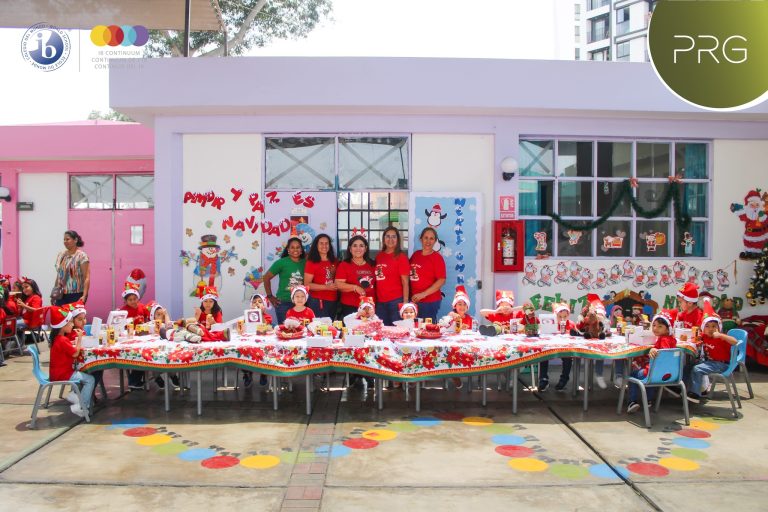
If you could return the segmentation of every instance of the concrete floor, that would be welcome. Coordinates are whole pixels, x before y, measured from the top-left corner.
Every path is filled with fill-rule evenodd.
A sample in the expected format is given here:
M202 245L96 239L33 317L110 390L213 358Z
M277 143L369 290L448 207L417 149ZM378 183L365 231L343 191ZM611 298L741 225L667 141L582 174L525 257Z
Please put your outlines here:
M275 412L267 390L257 385L249 390L231 388L234 372L228 372L229 387L223 387L223 372L218 373L220 388L214 393L213 372L205 374L203 415L197 417L193 392L173 391L172 412L163 411L163 394L155 388L119 396L118 372L112 369L105 374L110 400L100 400L92 423L79 422L62 400L53 400L50 408L41 411L36 431L27 427L37 386L31 374L31 358L15 356L0 371L0 508L4 510L79 510L110 505L125 510L233 508L245 502L254 510L388 511L403 510L603 510L608 506L625 510L720 510L737 505L740 512L768 509L763 495L768 479L768 442L762 426L768 423L768 368L750 368L756 398L745 399L738 419L732 419L724 391L707 404L691 406L692 425L685 427L679 399L665 398L650 430L643 427L642 414L616 416L617 389L595 390L588 413L582 411L580 399L552 390L538 394L521 388L518 415L512 415L510 393L497 390L495 378L489 378L488 407L480 406L480 390L443 390L441 381L422 391L422 410L417 414L400 389L385 391L385 409L377 411L372 394L359 388L341 389L341 375L333 376L331 392L316 390L313 415L304 414L304 379L298 379L281 393L279 411Z

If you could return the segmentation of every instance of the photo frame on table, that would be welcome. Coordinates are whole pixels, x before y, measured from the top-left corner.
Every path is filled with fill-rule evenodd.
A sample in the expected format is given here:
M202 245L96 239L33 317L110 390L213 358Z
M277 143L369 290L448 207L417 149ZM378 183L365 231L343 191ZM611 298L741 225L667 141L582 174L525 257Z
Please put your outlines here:
M115 329L115 333L119 333L124 330L128 320L128 312L121 310L117 310L115 311L110 311L106 323L106 327Z
M558 333L558 327L555 313L544 313L539 315L540 329L540 334L554 334Z
M249 309L244 311L244 331L247 333L255 333L257 330L257 325L263 323L263 312L259 309Z

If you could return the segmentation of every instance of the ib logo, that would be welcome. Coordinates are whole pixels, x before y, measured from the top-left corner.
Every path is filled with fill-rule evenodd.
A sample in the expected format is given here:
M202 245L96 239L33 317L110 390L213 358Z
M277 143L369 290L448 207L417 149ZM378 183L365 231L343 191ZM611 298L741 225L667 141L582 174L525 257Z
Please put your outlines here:
M67 33L48 23L39 23L29 28L22 37L21 50L23 58L33 66L46 72L56 70L66 62L70 54L71 46Z
M126 47L131 46L141 47L147 43L149 38L149 34L146 27L139 25L134 26L126 25L119 26L115 25L106 26L99 25L92 28L90 35L90 39L95 45L100 47L107 46L115 47L120 46Z
M653 66L658 76L669 89L680 98L698 107L719 111L736 111L755 106L768 98L768 2L736 0L687 1L658 1L649 26L648 48Z

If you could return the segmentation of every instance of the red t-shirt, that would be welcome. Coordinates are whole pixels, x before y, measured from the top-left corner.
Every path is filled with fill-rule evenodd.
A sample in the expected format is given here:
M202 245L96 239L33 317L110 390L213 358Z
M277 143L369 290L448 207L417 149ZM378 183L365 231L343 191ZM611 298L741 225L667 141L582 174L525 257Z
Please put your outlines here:
M674 336L667 335L657 337L656 341L653 348L655 348L658 350L674 348L677 346L677 341ZM650 358L647 356L643 356L636 361L637 366L644 369L645 373L645 376L647 376L650 368Z
M30 295L25 302L26 305L35 309L41 308L43 304L42 297L39 295ZM26 325L30 326L32 322L32 318L35 312L35 311L25 309L22 317Z
M69 380L74 372L73 366L76 349L71 340L63 334L58 334L54 340L50 352L49 375L50 381L64 381Z
M265 311L262 311L263 321L263 323L268 324L272 324L273 320L272 316Z
M19 316L19 310L18 306L15 301L15 296L9 296L9 298L6 303L6 307L9 311L10 312L9 316Z
M134 324L143 323L150 320L150 313L146 306L138 302L137 305L134 309L124 304L120 309L128 312L128 317L133 319Z
M311 283L322 285L334 284L336 272L336 263L328 261L311 262L308 258L305 265L305 275L313 275ZM334 301L338 300L338 292L334 290L310 290L310 296L320 300Z
M417 250L410 258L410 289L411 296L424 291L434 284L437 279L446 279L446 268L444 260L438 252L432 252L429 256L424 256L422 250ZM426 303L438 301L442 299L440 289L422 299L421 302Z
M206 324L207 314L203 311L202 310L198 318L198 323L203 325L204 326ZM214 324L217 323L221 323L223 320L222 312L220 311L213 315L214 319Z
M731 353L731 345L726 341L722 339L712 337L702 334L702 339L704 346L705 353L708 359L725 363L730 363Z
M315 316L313 311L308 307L305 306L304 310L300 312L296 311L294 307L290 309L286 312L286 318L294 318L300 321L306 319L310 321L314 320Z
M677 320L683 322L685 328L697 327L701 327L701 323L703 320L703 311L697 307L690 312L683 312L681 311L678 313Z
M336 279L342 280L347 284L361 285L361 281L367 280L371 285L365 291L365 295L375 297L375 270L374 266L367 263L361 265L357 265L351 262L341 262L338 266L336 272ZM358 307L360 300L360 295L353 291L341 293L341 303L344 305Z
M499 323L509 325L510 320L522 318L524 316L522 311L514 311L510 314L492 313L487 315L487 320L492 323Z
M460 320L462 324L464 329L469 329L472 327L473 319L469 314L466 314L462 317L456 318L455 317L454 322L458 323Z
M387 302L404 298L403 293L402 276L408 277L410 272L410 265L407 257L403 252L397 256L382 251L377 254L375 274L376 278L376 302Z

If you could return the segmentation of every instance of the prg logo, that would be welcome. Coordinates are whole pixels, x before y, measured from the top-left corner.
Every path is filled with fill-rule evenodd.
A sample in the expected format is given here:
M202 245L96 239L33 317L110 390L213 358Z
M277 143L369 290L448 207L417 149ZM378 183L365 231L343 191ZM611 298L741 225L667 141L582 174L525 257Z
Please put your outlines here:
M90 34L90 38L94 45L101 47L106 46L116 47L119 46L127 47L132 46L140 47L144 45L148 42L149 36L148 29L140 25L133 26L127 25L118 26L114 25L107 26L99 25L92 28Z
M70 41L67 33L48 23L43 22L32 26L23 34L21 48L22 57L33 66L46 72L55 70L62 66L68 59L71 49Z

